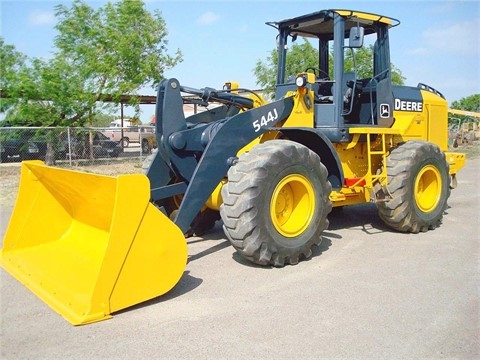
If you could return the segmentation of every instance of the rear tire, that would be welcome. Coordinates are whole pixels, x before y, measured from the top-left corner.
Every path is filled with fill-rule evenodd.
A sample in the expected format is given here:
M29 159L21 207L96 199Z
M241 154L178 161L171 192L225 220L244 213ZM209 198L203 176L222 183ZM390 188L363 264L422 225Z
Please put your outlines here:
M387 225L398 231L416 233L434 229L440 225L450 192L449 179L449 168L444 154L438 146L425 141L409 141L392 151L387 159L388 189L393 198L389 201L376 203L380 217Z
M249 152L242 155L236 164L228 170L228 183L222 187L223 202L220 212L224 225L224 232L236 250L245 258L257 264L264 265L270 264L279 267L289 264L297 264L301 258L309 258L312 254L312 248L322 242L321 234L328 226L327 216L332 207L329 197L331 186L327 179L327 171L317 154L300 144L286 140L272 140L256 146Z

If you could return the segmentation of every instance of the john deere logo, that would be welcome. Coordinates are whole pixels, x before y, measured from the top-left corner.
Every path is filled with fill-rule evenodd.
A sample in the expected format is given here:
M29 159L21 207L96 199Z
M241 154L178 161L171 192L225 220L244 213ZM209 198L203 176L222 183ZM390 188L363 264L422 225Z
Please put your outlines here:
M383 118L389 118L390 116L390 108L389 104L381 104L380 107L380 117Z

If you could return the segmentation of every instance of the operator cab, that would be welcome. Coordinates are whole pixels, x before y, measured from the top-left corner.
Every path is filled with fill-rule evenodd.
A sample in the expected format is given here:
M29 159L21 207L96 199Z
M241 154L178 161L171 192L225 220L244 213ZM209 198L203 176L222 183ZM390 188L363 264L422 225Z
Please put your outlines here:
M398 20L379 15L349 10L325 10L278 22L266 23L278 29L278 58L276 99L282 98L288 91L296 89L295 80L296 74L286 74L289 41L294 42L299 36L309 40L313 39L317 42L318 56L316 65L302 71L315 73L315 82L307 85L314 93L315 127L320 129L334 142L349 142L348 128L358 126L373 126L390 127L393 123L393 100L390 63L388 29L399 24ZM369 69L359 69L356 60L356 51L365 46L367 40L373 47L373 60Z

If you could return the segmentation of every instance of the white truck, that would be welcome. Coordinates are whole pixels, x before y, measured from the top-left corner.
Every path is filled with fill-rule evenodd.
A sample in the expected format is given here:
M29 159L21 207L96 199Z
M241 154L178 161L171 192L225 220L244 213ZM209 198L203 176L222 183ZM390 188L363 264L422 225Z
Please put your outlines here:
M109 124L110 129L111 128L116 128L125 127L129 127L134 125L134 122L131 120L127 119L123 119L123 121L122 123L122 119L117 119L113 121Z
M120 141L123 148L129 147L130 143L139 143L142 148L142 153L150 153L157 146L156 142L155 131L155 127L147 125L137 125L139 126L115 127L109 127L102 131L104 135L115 141Z

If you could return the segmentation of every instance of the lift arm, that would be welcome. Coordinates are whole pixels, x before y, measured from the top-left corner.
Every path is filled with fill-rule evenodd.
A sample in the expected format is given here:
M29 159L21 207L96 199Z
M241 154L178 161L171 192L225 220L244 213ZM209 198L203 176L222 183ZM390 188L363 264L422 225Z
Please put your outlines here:
M282 99L272 103L245 111L224 119L202 124L198 124L189 128L183 113L183 103L181 97L181 88L179 82L175 79L170 79L165 81L160 85L157 103L157 142L159 149L147 175L152 185L158 182L155 178L165 176L159 173L169 169L181 181L173 185L169 185L165 182L151 189L152 200L156 201L174 195L184 193L175 221L176 225L184 232L188 231L191 223L217 185L225 176L230 166L234 164L238 151L243 147L288 117L292 111L294 102L292 97ZM241 100L239 96L229 95L237 103Z

